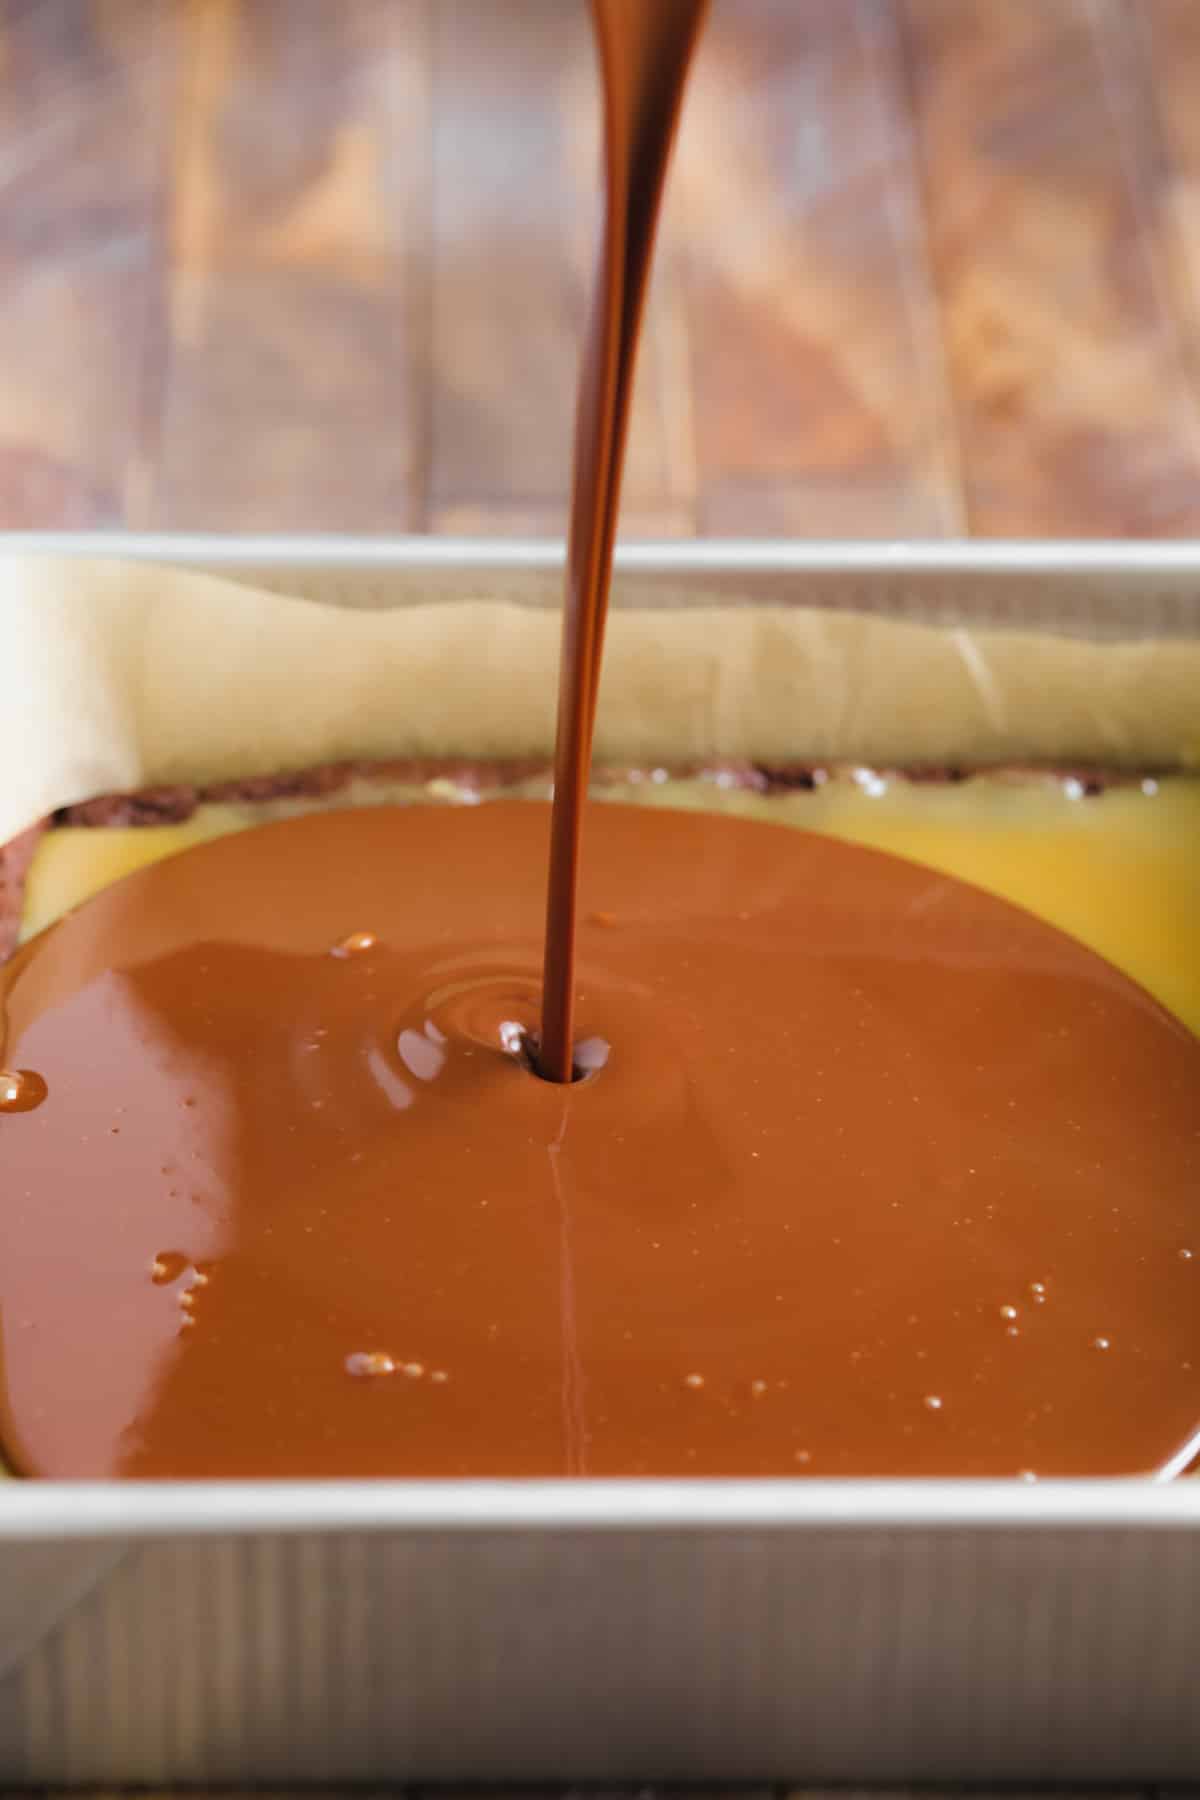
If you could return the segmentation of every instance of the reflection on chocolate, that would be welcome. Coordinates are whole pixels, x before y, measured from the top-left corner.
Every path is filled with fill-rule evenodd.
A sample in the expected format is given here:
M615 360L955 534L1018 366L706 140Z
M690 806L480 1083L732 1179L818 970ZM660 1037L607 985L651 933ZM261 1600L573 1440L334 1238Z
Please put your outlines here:
M789 830L704 815L594 807L581 898L578 1036L611 1046L606 1063L570 1087L536 1080L516 1052L536 1021L548 808L500 801L485 809L355 810L272 825L193 850L127 878L24 949L2 974L9 1060L48 1079L44 1105L0 1120L0 1437L21 1470L50 1475L753 1475L1119 1473L1162 1467L1200 1424L1195 1196L1200 1184L1200 1043L1102 960L1022 912L914 864ZM364 955L329 955L367 920L375 941Z

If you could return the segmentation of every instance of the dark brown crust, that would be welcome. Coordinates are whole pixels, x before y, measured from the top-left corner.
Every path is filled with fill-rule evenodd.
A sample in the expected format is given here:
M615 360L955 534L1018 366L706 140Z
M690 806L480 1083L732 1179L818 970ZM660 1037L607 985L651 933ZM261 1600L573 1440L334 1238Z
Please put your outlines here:
M552 781L552 766L543 759L468 762L445 758L347 762L322 766L294 773L248 778L207 785L179 785L149 788L125 794L104 795L59 810L53 817L53 825L134 827L187 821L202 803L263 803L280 798L325 797L358 779L417 786L441 779L481 793L527 781ZM635 783L668 773L674 779L706 777L726 786L768 793L811 790L823 785L830 771L816 763L760 764L730 762L718 764L673 765L669 772L612 766L597 768L592 775L596 786ZM1097 794L1107 787L1138 780L1153 771L1117 772L1082 767L1046 769L1013 765L996 772L1012 777L1077 779L1087 794ZM920 765L901 770L881 769L874 773L923 784L960 783L970 773L960 767Z
M325 797L357 779L416 786L440 779L481 793L527 781L552 781L552 766L544 759L473 762L447 758L374 762L356 761L320 766L297 772L203 785L181 784L149 788L126 794L104 795L63 809L0 848L0 962L16 947L26 873L42 831L57 825L92 827L138 827L184 822L205 803L256 804L284 798ZM676 778L703 777L724 786L766 793L812 790L824 784L829 772L819 764L800 762L776 765L734 763L676 766L668 772ZM1038 769L1014 766L1001 772L1012 777L1047 777L1078 781L1084 794L1097 794L1107 787L1138 780L1153 772L1119 773L1088 768ZM950 783L965 780L967 771L954 766L919 767L899 771L882 770L877 773L923 783ZM595 785L615 785L666 778L667 771L606 766L593 772Z
M59 810L52 819L55 825L124 827L183 822L205 803L260 803L283 798L324 797L359 779L419 787L437 779L484 792L526 781L552 780L552 766L544 759L471 762L442 758L330 764L290 774L247 778L208 785L181 785L143 789L132 793L100 796ZM650 771L606 768L597 770L594 779L601 784L646 778ZM762 773L750 765L728 765L736 786L766 786ZM673 768L672 773L679 776L701 773L696 768Z

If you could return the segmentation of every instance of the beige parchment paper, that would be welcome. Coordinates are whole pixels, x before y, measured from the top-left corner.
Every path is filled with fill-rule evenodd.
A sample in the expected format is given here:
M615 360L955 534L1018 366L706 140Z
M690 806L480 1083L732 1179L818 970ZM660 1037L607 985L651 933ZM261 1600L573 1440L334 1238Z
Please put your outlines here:
M148 564L9 553L0 563L0 844L62 804L146 785L270 774L340 759L418 756L513 757L547 753L553 742L559 624L556 612L507 600L443 600L368 612L264 591L235 581ZM1176 638L1096 642L1019 629L968 630L797 606L706 603L617 611L611 619L597 730L596 757L609 762L666 763L704 758L847 759L877 766L1069 759L1107 766L1180 766L1200 760L1200 642Z

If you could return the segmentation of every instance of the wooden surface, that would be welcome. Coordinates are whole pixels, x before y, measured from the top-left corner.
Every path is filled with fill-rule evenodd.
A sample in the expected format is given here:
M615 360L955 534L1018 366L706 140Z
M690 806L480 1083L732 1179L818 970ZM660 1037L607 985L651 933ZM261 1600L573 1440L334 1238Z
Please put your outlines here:
M308 1786L290 1789L269 1787L213 1790L215 1800L1200 1800L1200 1788L1192 1786L1052 1787L986 1789L970 1786L844 1787L824 1788L762 1783L737 1789L721 1783L702 1787L665 1785L556 1787L552 1784L518 1787L413 1786L385 1789L359 1785L336 1789ZM81 1800L194 1800L206 1790L128 1788L41 1790L0 1788L0 1800L45 1800L57 1794L77 1796Z
M577 348L596 211L594 80L582 0L0 0L0 526L561 532ZM1180 0L715 0L673 172L640 372L623 528L631 535L1188 535L1200 530L1200 3Z
M808 1788L766 1783L737 1789L721 1784L698 1788L674 1786L574 1787L548 1785L517 1787L414 1786L388 1789L358 1786L334 1789L311 1786L290 1789L270 1788L212 1790L213 1800L1200 1800L1200 1788L1171 1786L1060 1788L1049 1787L988 1789L966 1786L879 1788ZM98 1789L78 1788L69 1790L0 1789L0 1800L53 1800L53 1796L77 1796L79 1800L203 1800L205 1789Z

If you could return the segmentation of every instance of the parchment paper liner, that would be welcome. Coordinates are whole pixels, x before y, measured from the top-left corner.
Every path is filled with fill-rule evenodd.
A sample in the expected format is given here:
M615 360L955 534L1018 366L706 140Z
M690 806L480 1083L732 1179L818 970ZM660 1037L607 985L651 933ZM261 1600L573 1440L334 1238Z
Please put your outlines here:
M58 807L102 793L172 782L209 782L356 758L451 755L484 759L545 754L552 747L559 623L554 611L505 600L441 600L370 612L292 598L216 577L116 560L9 554L0 562L0 844ZM611 620L595 747L598 760L653 765L725 757L759 760L848 759L883 766L1070 761L1109 767L1190 765L1200 753L1200 640L1133 636L1127 641L1093 641L1029 629L971 629L797 606L704 603L616 611Z

